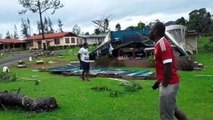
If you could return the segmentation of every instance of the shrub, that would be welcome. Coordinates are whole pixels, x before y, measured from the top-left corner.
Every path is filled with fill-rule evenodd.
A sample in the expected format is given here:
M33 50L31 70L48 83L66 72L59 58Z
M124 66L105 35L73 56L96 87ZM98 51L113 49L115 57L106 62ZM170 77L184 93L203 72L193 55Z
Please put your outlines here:
M108 54L107 55L103 55L98 57L95 61L95 65L97 66L106 67L112 66L113 67L124 67L125 66L124 63L118 60L114 57ZM92 55L91 56L92 58Z
M57 47L59 46L50 46L49 45L48 50L52 51L60 49Z
M154 67L155 64L153 63L155 63L154 56L152 55L148 57L149 65L150 67Z
M95 65L98 66L105 67L109 67L110 63L113 59L114 58L108 55L102 55L104 56L99 56L95 61Z
M116 67L125 67L125 64L117 59L113 59L110 63L111 66Z
M16 74L11 73L7 72L0 72L0 81L9 82L18 80L17 79L17 78Z
M192 60L188 58L184 58L186 59L181 59L180 62L180 69L186 71L193 71L194 69L194 65L193 60Z

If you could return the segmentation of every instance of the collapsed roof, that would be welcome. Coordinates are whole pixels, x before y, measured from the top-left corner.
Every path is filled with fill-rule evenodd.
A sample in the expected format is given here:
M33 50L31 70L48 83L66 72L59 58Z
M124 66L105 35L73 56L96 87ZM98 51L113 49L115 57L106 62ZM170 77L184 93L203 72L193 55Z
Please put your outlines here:
M149 30L145 29L142 30L129 30L113 31L109 32L104 40L101 45L98 46L95 50L90 53L93 57L93 59L95 55L96 57L100 54L105 54L109 53L111 47L112 48L113 46L113 51L116 51L117 49L124 48L142 48L140 47L147 48L153 48L154 46L154 41L149 39ZM180 56L188 56L188 55L184 49L178 44L177 40L173 37L172 33L166 31L165 33L167 38L169 39L173 47L177 51L178 51Z

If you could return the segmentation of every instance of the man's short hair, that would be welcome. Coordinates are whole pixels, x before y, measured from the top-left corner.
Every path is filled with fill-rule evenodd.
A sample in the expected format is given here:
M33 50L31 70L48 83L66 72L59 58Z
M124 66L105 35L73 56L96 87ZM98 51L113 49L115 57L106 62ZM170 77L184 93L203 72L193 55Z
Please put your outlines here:
M85 46L89 44L86 42L82 44L84 45L82 46Z
M159 22L155 23L154 29L155 28L157 32L157 35L161 37L165 36L165 27L163 23L162 22Z

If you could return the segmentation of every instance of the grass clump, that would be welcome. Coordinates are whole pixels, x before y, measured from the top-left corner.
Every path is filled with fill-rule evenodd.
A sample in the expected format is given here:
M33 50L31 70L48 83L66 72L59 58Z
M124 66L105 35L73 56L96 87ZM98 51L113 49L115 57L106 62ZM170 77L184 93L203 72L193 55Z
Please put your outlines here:
M142 87L139 83L131 82L127 83L129 84L123 84L124 88L126 92L136 92L142 89Z
M18 80L17 79L17 78L16 74L8 72L0 72L0 81L5 82L10 82Z

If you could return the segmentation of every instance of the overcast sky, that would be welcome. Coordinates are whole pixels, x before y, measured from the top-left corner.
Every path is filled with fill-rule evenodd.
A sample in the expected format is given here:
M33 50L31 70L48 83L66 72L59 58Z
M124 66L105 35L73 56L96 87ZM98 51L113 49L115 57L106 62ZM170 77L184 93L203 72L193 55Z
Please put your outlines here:
M61 18L63 25L63 31L72 31L73 26L76 24L81 27L81 32L86 32L93 33L95 28L95 24L90 21L110 16L110 20L111 18L109 29L114 30L116 24L120 23L122 29L124 29L128 26L133 25L137 25L137 23L141 21L147 24L158 19L163 22L166 22L171 20L175 20L183 16L188 20L188 13L195 9L206 8L213 15L213 10L212 6L213 4L213 0L60 0L64 5L64 7L56 11L55 15L52 15L48 12L45 13L44 17L48 17L52 20L53 24L57 24L57 20ZM14 30L14 24L18 27L19 36L22 37L20 33L21 27L20 22L21 24L21 18L25 19L28 18L30 19L32 26L32 33L37 33L36 23L39 19L38 14L34 14L29 12L23 15L19 15L18 12L23 9L21 5L19 5L18 0L0 0L2 2L0 5L0 32L4 37L8 29L12 34ZM59 29L56 25L53 29Z

